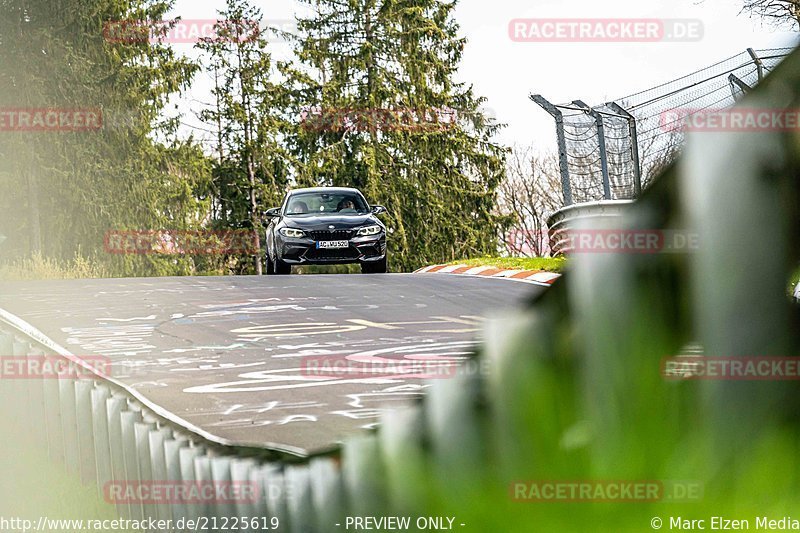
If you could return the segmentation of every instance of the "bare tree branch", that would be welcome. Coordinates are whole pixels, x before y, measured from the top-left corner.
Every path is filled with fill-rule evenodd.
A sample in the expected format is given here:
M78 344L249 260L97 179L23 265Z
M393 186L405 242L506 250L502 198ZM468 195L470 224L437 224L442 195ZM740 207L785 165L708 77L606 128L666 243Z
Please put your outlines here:
M542 157L533 154L531 147L515 147L507 159L507 170L506 177L499 187L499 209L503 215L508 215L515 220L513 224L503 231L501 239L507 253L513 256L530 256L537 257L546 255L549 251L546 222L547 216L564 205L557 159L555 154Z
M747 12L770 22L777 26L784 26L789 25L794 29L800 29L800 0L744 0L743 12Z

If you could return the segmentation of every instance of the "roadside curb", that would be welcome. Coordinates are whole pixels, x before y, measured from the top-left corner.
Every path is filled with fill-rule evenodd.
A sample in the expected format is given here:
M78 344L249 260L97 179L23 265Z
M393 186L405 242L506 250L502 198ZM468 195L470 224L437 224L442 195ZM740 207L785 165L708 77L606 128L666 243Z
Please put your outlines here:
M414 274L443 274L462 275L493 278L499 278L546 286L552 285L561 275L556 273L538 270L525 270L503 269L490 266L477 266L475 267L461 264L451 265L444 264L440 265L432 265L416 270Z

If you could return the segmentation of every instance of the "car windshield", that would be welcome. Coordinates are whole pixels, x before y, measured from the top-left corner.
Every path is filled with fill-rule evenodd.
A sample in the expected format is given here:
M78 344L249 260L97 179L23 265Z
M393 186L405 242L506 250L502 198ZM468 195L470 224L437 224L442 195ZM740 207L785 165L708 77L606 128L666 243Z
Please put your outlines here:
M290 197L284 214L291 217L308 216L353 215L361 215L369 213L369 209L363 198L358 194L351 192L310 192L294 194Z

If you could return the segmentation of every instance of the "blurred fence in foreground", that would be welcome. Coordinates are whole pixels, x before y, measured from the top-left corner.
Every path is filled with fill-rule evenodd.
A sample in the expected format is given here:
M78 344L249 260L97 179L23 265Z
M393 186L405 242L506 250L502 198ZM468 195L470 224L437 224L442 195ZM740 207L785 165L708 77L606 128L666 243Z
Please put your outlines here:
M643 531L673 526L673 520L711 518L746 519L755 530L756 519L800 518L800 468L797 451L800 434L798 380L731 381L663 379L660 362L696 341L706 354L719 357L798 356L800 320L786 293L790 271L800 260L800 136L798 131L720 132L692 133L680 165L669 167L620 220L625 230L693 230L699 235L699 248L690 254L589 254L574 256L569 271L524 311L492 319L485 328L481 372L435 382L419 406L386 414L376 432L348 439L333 457L290 459L264 450L242 449L213 442L154 413L128 393L100 380L64 381L56 384L20 383L12 398L26 400L25 418L55 459L80 472L84 482L102 484L107 478L249 480L283 489L245 507L213 506L190 511L200 515L280 516L280 531L346 531L347 519L369 516L451 517L455 531ZM662 487L683 483L704 488L689 499L658 491L654 498L603 501L536 498L526 489L544 480L596 483L612 480L647 480ZM750 107L790 109L800 105L800 55L794 53L745 100ZM46 348L6 328L1 341L4 352L23 356ZM130 515L187 512L171 506L121 509Z

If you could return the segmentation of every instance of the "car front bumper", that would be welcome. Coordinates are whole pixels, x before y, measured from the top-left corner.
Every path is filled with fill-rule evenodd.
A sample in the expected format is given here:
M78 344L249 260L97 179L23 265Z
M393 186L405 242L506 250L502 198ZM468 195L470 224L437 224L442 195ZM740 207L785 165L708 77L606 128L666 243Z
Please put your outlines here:
M386 237L384 233L372 236L355 237L341 240L348 240L349 244L348 248L326 249L317 248L317 241L310 238L290 238L281 236L276 239L276 247L279 259L289 264L338 264L359 263L379 261L385 257L386 251Z

